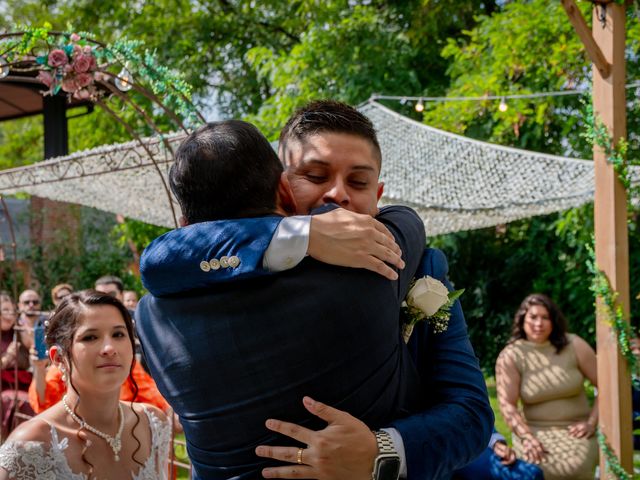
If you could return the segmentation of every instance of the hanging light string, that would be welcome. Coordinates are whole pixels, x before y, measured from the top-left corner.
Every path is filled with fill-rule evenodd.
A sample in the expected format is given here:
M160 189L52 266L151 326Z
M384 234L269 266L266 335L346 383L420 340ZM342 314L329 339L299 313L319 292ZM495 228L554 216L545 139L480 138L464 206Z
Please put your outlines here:
M444 97L446 96L402 96L382 95L374 94L370 97L370 101L383 100L416 101L422 105L426 102L474 101L478 101L499 100L506 105L506 100L515 99L527 99L549 97L569 96L574 95L581 95L589 90L587 87L579 89L543 92L524 94L490 95L461 97L463 96ZM627 89L640 87L640 81L636 81L625 85L626 90Z

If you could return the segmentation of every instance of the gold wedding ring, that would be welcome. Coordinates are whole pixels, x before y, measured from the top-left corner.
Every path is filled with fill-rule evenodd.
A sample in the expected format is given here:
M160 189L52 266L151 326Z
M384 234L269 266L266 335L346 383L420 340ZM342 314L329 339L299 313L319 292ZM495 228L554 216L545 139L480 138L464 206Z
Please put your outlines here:
M302 455L304 450L303 448L299 448L297 454L297 464L301 464L300 465L303 463L302 460Z

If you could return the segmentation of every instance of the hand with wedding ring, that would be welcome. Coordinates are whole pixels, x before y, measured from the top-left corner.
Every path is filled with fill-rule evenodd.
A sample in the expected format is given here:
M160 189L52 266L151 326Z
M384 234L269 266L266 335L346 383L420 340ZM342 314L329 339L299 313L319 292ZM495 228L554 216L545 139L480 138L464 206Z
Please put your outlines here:
M269 446L258 446L255 451L258 456L280 460L294 465L288 466L264 468L262 473L265 478L298 478L324 480L370 480L374 461L378 453L377 443L374 435L364 423L347 413L313 400L305 396L302 403L309 412L326 421L328 425L322 430L314 431L295 424L272 419L267 420L266 425L268 429L287 436L301 443L306 444L308 448Z

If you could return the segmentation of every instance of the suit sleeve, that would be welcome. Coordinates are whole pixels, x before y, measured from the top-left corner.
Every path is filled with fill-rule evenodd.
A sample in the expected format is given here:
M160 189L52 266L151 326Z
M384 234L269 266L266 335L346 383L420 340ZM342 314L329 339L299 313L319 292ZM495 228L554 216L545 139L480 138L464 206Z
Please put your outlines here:
M420 322L416 327L409 341L408 346L420 374L425 400L425 410L391 424L402 436L406 454L408 479L449 479L453 471L469 463L486 449L493 430L494 418L489 402L485 382L476 357L469 340L466 324L460 303L456 301L452 308L448 328L444 333L434 333L425 322ZM451 286L447 279L447 259L440 250L426 249L418 274L418 276L429 275L443 282L451 291Z
M164 296L201 288L206 288L218 283L244 279L273 273L263 268L263 257L283 217L271 216L267 217L202 222L168 232L152 241L142 254L140 262L140 272L143 285L153 296ZM416 213L407 207L392 206L383 208L377 218L391 230L403 252L407 267L399 273L398 294L403 299L426 242L422 221ZM240 261L237 266L213 268L208 263L212 260L219 260L224 257L235 257ZM337 205L325 205L314 210L311 214L320 214L335 209Z
M276 229L283 217L275 216L198 223L168 232L152 241L142 254L140 262L140 268L142 283L149 292L156 296L169 295L200 288L205 288L217 283L243 279L269 274L262 266L262 259ZM238 263L234 266L218 266L217 262L223 258L237 257Z
M423 221L414 210L408 207L394 205L381 208L380 212L376 219L385 225L394 237L402 252L402 257L405 262L405 268L402 270L396 270L399 276L397 283L398 293L398 298L401 302L405 298L414 275L419 267L426 242L426 238Z

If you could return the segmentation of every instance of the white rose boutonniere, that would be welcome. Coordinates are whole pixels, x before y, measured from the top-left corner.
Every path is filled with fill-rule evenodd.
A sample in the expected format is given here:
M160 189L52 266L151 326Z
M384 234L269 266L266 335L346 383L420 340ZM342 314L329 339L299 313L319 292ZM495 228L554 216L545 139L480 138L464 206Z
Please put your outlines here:
M403 326L403 335L405 342L407 342L413 330L414 326L418 321L425 320L431 325L435 333L443 333L448 327L448 323L451 315L450 310L456 300L464 293L464 289L457 290L450 292L443 283L429 276L425 276L413 282L402 308L405 314L405 322Z

